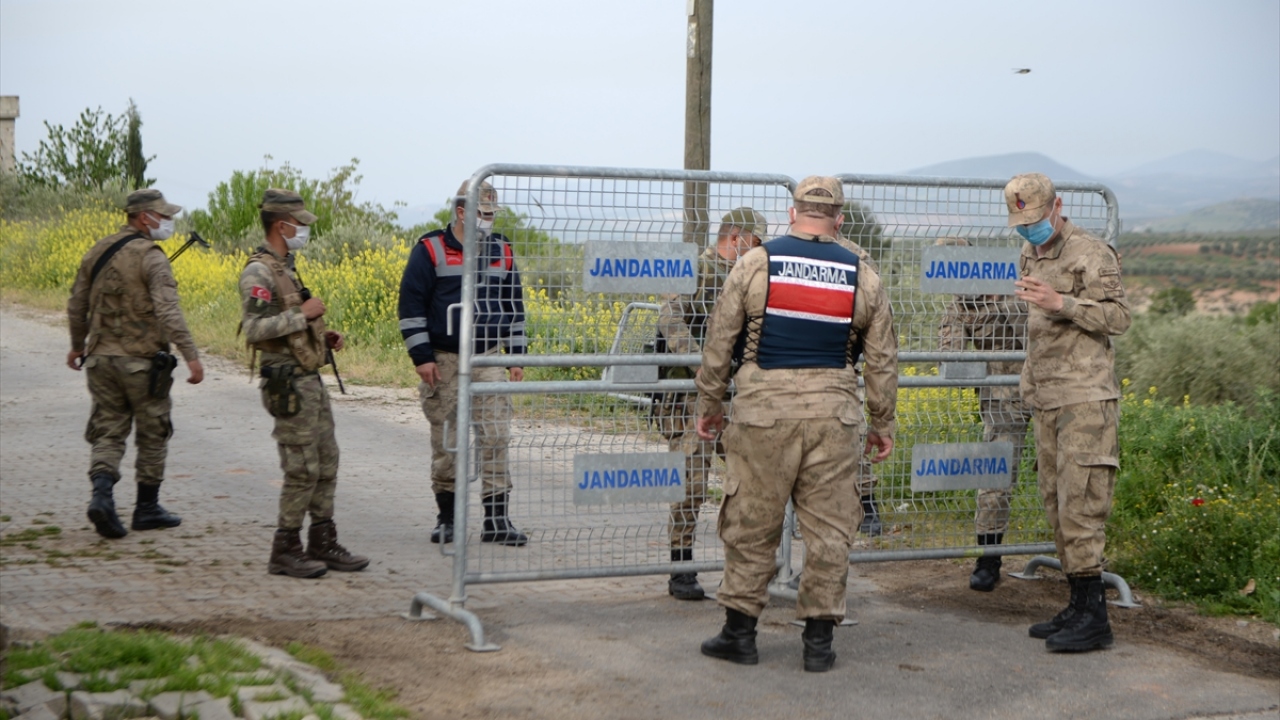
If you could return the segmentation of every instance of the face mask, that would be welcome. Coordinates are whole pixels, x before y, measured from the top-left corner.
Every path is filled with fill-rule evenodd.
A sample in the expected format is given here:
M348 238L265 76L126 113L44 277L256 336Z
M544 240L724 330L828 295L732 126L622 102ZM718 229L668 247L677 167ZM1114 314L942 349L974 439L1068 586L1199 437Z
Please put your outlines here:
M1031 244L1035 246L1043 245L1046 242L1054 235L1054 229L1053 225L1049 217L1038 222L1027 225L1019 225L1015 226L1017 233Z
M159 226L150 230L149 234L151 239L156 240L164 240L170 238L174 234L175 228L175 221L171 218L165 218L161 217L159 221Z
M481 218L477 218L477 229L482 233L486 235L490 233L494 224L493 220L488 220Z
M286 223L295 229L295 235L291 238L285 240L287 249L291 250L299 250L303 248L309 240L309 226L299 226Z

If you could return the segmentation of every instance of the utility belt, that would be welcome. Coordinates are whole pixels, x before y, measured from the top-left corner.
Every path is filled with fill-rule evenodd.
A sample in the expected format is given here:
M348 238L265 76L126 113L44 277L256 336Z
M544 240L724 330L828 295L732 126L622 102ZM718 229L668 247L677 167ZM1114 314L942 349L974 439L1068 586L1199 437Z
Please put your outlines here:
M264 393L268 411L273 417L286 418L297 415L301 409L301 397L296 386L296 379L320 374L316 370L306 371L297 365L287 364L285 365L263 366L259 368L259 376L265 380L260 387Z

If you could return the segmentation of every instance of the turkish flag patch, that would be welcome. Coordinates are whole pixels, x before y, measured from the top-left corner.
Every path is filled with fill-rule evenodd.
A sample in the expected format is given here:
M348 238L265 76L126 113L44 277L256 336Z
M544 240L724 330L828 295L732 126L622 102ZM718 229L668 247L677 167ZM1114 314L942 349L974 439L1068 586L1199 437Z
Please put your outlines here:
M265 302L271 302L272 298L272 294L270 290L264 287L258 286L253 286L250 293L251 297L259 299Z

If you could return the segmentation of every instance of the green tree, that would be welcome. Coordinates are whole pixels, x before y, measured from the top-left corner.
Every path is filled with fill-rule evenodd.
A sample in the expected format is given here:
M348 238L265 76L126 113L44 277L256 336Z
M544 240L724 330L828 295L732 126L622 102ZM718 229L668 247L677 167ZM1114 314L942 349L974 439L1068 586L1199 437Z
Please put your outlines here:
M156 181L152 178L146 178L145 173L150 160L155 158L146 158L143 153L142 146L141 126L142 122L135 103L131 98L126 112L127 124L127 132L125 153L126 157L128 182L131 189L135 190L152 186Z
M309 210L319 218L312 226L313 236L320 237L331 231L336 224L363 226L373 230L388 232L395 229L396 214L378 204L357 202L356 195L362 177L356 173L360 161L354 157L349 164L335 168L325 180L307 179L301 171L286 162L278 168L269 167L272 157L264 156L264 166L256 170L234 172L229 180L219 183L209 195L207 208L191 213L195 230L208 238L222 241L221 247L232 249L253 244L248 238L256 235L259 224L259 204L266 189L271 187L293 190L300 194Z
M1194 296L1189 290L1179 287L1173 287L1155 293L1152 298L1152 303L1149 310L1153 315L1179 317L1186 315L1194 311L1196 304Z
M847 201L843 209L844 221L840 229L841 234L867 251L877 263L882 264L884 254L889 246L889 239L884 236L883 229L869 208L857 201Z
M34 154L24 153L17 170L20 181L27 187L57 188L66 187L78 190L102 190L112 184L125 183L130 174L127 157L128 135L128 115L114 116L105 112L100 107L95 110L85 109L71 129L44 121L48 137L42 141Z

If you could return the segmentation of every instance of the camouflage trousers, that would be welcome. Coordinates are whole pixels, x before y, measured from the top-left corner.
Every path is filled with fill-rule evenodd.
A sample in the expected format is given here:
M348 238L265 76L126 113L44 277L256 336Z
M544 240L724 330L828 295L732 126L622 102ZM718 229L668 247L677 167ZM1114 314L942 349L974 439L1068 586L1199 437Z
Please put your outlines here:
M458 355L436 350L436 363L441 378L434 389L425 383L419 383L420 404L429 423L432 451L431 479L433 493L455 492L455 456L444 448L457 448L458 370ZM506 395L481 395L472 397L471 424L476 436L476 448L478 456L478 474L482 481L482 496L487 497L510 492L511 486L508 464L508 450L513 409L510 397ZM507 369L500 367L472 367L472 382L507 382ZM449 432L447 439L445 433L447 423Z
M85 433L85 439L91 446L89 476L107 472L117 479L121 479L120 464L126 449L126 439L133 428L137 450L135 466L136 481L141 484L160 484L164 478L168 439L174 434L170 417L172 398L156 399L150 396L148 385L151 362L149 358L91 355L84 362L88 387L92 400L92 409Z
M1011 483L1009 488L979 490L977 498L977 511L975 517L975 530L978 535L1007 532L1010 513L1010 496L1018 481L1019 469L1026 443L1026 436L1032 412L1017 397L992 397L987 393L980 392L980 413L984 428L983 442L1008 441L1014 446Z
M1056 548L1064 573L1070 576L1097 575L1104 569L1105 523L1110 513L1118 462L1118 405L1116 399L1070 405L1050 410L1036 410L1034 414L1039 487L1048 520L1054 532Z
M284 476L279 505L278 528L297 529L302 527L306 514L310 512L312 522L333 517L339 459L339 454L329 397L321 376L315 372L295 378L295 387L299 395L299 411L295 416L274 418L273 438L277 441L281 467ZM270 407L263 379L262 401L265 407Z
M707 501L707 481L715 455L725 458L725 449L720 441L704 441L697 436L694 414L696 403L696 395L686 394L680 397L679 405L683 420L680 424L682 431L669 440L669 451L682 452L686 457L686 489L684 501L671 504L669 540L671 549L693 548L698 518L702 505Z
M863 516L855 479L858 452L855 447L861 428L833 418L816 419L778 419L765 428L730 422L723 433L728 465L724 501L719 514L719 535L725 546L725 567L722 584L717 596L720 604L757 618L768 600L767 585L776 573L776 552L782 535L787 501L791 499L804 540L805 558L796 607L797 618L842 620L845 614L849 556L852 537Z

